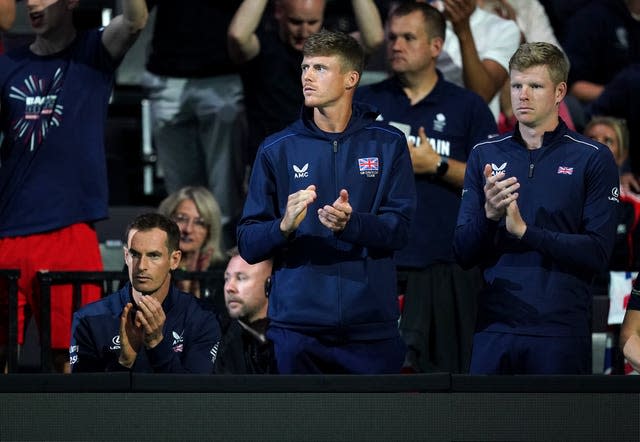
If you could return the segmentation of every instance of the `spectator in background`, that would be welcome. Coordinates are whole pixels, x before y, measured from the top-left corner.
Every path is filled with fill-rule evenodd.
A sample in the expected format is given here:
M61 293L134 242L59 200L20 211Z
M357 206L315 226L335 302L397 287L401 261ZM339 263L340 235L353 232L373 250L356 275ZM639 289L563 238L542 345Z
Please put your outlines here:
M437 66L447 80L476 92L489 104L496 120L498 119L500 109L499 100L499 93L508 78L508 60L518 47L520 40L520 30L513 21L503 19L476 6L476 0L443 0L434 4L443 4L443 10L448 23L444 47Z
M96 302L83 307L74 314L71 345L69 349L72 372L87 372L124 371L166 373L211 373L213 369L214 346L220 338L219 327L214 313L204 308L199 300L189 294L179 291L173 283L171 272L179 266L181 255L179 247L180 232L176 224L165 216L153 213L137 216L126 229L124 255L129 275L129 283L117 292Z
M477 145L471 153L467 165L458 222L454 237L454 250L462 267L481 265L486 284L479 297L479 314L473 344L471 374L587 374L591 372L591 283L593 276L607 269L615 238L619 190L617 166L608 148L568 129L558 116L558 106L567 91L568 62L560 49L548 43L535 42L522 44L510 60L511 100L518 123L514 132Z
M630 172L635 179L640 175L640 105L640 63L636 63L622 70L609 82L602 93L591 105L589 109L590 115L605 115L617 117L626 120L629 131L629 156L630 168L626 168L623 172ZM630 176L624 176L623 187L629 184L633 190L640 193L640 189L630 182L625 184L625 180Z
M539 0L477 0L478 6L486 11L491 12L505 19L515 21L520 29L522 36L521 41L537 42L540 41L551 43L559 47L558 42L545 10Z
M631 64L640 62L640 0L607 0L605 1L593 1L576 12L566 23L567 31L562 42L563 47L567 54L571 65L569 76L569 93L584 103L588 103L598 98L606 86L618 72Z
M400 274L407 280L400 330L408 349L405 368L421 372L467 372L469 364L476 312L476 294L481 287L482 277L478 270L464 271L456 264L452 244L466 161L473 146L497 133L495 121L486 103L475 93L446 81L436 69L436 61L444 45L445 19L439 11L424 3L406 2L394 9L388 20L388 57L394 76L377 84L359 88L356 94L358 100L374 105L381 113L379 118L406 131L418 196L416 213L409 235L409 244L395 255Z
M607 293L611 283L619 279L614 276L610 277L609 271L617 271L624 272L637 271L640 260L638 255L637 238L638 226L640 219L640 199L634 193L638 187L638 183L634 176L628 170L628 132L625 120L614 117L604 116L595 116L587 124L584 131L584 135L607 146L611 150L620 173L620 203L617 208L618 215L617 219L616 240L607 271L595 277L591 287L593 292ZM626 293L630 292L631 280L628 281L629 286Z
M274 266L269 304L270 325L266 335L273 343L279 373L399 373L407 350L396 327L399 314L393 253L406 245L410 224L415 208L415 186L405 137L398 129L375 121L377 114L369 106L351 102L364 65L364 53L356 40L346 34L321 31L305 40L301 80L306 105L299 120L286 129L267 138L261 146L253 168L248 196L238 230L239 251L249 264L273 258Z
M228 32L229 52L233 60L243 64L241 68L246 101L249 130L249 150L245 159L248 165L252 164L258 146L266 136L283 129L298 118L303 104L303 96L299 87L303 44L308 37L322 28L324 16L325 0L275 0L274 16L277 28L271 29L260 25L268 0L244 0L230 24ZM352 4L361 42L366 52L372 52L383 43L384 31L379 13L373 0L352 0Z
M592 118L586 126L584 131L584 135L609 147L619 168L622 169L628 158L628 132L625 121L614 117L602 116L597 116Z
M226 49L226 30L241 1L188 0L184 2L172 0L148 0L157 10L148 60L142 82L150 98L154 141L158 156L158 162L163 171L167 193L173 193L185 186L202 186L208 188L215 197L221 208L225 247L235 246L235 225L240 213L244 197L242 186L245 173L242 164L242 153L246 145L246 121L242 85L237 66L230 59Z
M102 265L97 236L91 223L107 217L108 190L104 149L104 130L108 104L118 63L146 23L148 14L144 0L128 0L123 2L123 14L116 17L104 28L80 32L73 25L73 11L78 5L78 0L43 0L26 2L35 39L30 45L10 50L0 58L0 132L4 134L0 155L0 268L16 268L21 270L19 285L20 330L24 330L24 308L27 302L39 322L39 299L34 290L37 270L102 270ZM61 370L68 359L69 335L71 319L71 287L52 287L52 330L51 337L56 369ZM85 302L99 296L99 289L94 287L82 297ZM0 327L0 346L6 342L6 328ZM0 290L0 300L6 304L6 291ZM0 323L6 323L6 318L0 317ZM24 341L20 332L19 341Z
M159 205L158 212L172 219L178 226L180 230L180 242L181 260L178 268L188 272L201 272L213 269L223 269L224 257L221 241L221 213L219 205L213 195L205 187L192 187L188 186L180 189L166 197ZM223 294L221 287L202 287L195 281L184 280L177 283L180 290L208 300L213 302L217 309L224 309Z
M266 331L269 321L267 317L268 299L271 281L272 260L261 261L252 265L246 262L239 254L237 249L233 249L230 253L230 258L225 273L225 283L224 294L227 311L232 320L226 327L216 353L215 366L215 374L258 374L277 373L275 362L272 343L265 338Z
M572 31L567 28L567 21L578 11L593 0L540 0L540 2L544 7L550 23L557 38L561 41L563 41L566 34L567 33Z
M0 32L4 32L9 30L12 26L15 19L16 9L15 0L0 0ZM0 54L4 53L4 49L2 40L2 36L0 33Z

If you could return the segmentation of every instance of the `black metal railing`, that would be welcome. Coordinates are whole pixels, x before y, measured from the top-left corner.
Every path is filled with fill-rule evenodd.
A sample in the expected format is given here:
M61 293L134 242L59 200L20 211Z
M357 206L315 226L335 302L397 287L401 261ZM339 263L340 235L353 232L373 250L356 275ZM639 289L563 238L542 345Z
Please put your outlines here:
M9 374L17 371L18 359L18 280L20 276L20 271L15 269L0 269L0 278L5 280L7 284L8 299L7 344L7 370Z

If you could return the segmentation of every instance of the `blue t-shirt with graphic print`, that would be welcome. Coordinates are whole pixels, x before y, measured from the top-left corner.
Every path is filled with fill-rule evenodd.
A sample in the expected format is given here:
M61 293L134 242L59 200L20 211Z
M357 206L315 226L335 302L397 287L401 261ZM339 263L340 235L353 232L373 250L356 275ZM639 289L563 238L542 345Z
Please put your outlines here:
M75 223L95 221L107 217L108 192L104 143L104 131L109 97L112 89L116 64L101 42L102 30L95 29L78 35L71 45L59 53L45 56L35 55L27 46L8 52L0 58L0 135L2 142L0 149L0 238L27 235L55 230Z

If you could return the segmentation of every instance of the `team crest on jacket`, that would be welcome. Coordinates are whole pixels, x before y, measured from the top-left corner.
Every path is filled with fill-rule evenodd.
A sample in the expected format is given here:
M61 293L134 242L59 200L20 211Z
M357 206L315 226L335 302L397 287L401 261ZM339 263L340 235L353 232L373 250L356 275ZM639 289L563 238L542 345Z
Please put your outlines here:
M444 129L447 123L446 122L446 117L443 113L438 113L433 121L433 130L439 132L443 132Z
M175 331L172 331L172 332L173 341L172 348L174 352L182 352L183 350L183 339L184 329L181 335Z
M294 178L305 178L309 176L308 172L309 164L310 163L306 163L304 166L300 167L294 164L293 166L294 174Z
M498 174L499 173L505 173L506 171L507 161L499 166L493 163L491 163L492 172L492 176L494 176Z
M368 177L375 177L379 172L379 161L378 157L368 157L366 158L359 158L358 163L359 171L361 175L365 175Z

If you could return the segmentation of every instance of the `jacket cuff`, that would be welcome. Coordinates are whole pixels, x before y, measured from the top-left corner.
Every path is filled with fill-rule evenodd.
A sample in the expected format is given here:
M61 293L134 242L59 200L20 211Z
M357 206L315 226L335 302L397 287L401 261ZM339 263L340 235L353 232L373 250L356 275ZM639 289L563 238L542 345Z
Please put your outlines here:
M153 348L149 349L145 348L149 361L151 365L154 369L154 371L164 371L162 370L156 370L167 366L170 362L172 358L173 351L169 342L169 339L165 336L159 344Z
M361 218L356 212L352 212L351 216L345 227L341 232L337 232L336 235L339 238L348 242L354 242L357 240L360 230Z
M538 250L541 243L542 243L544 234L542 230L535 226L528 225L526 230L520 241L524 244L536 250Z

